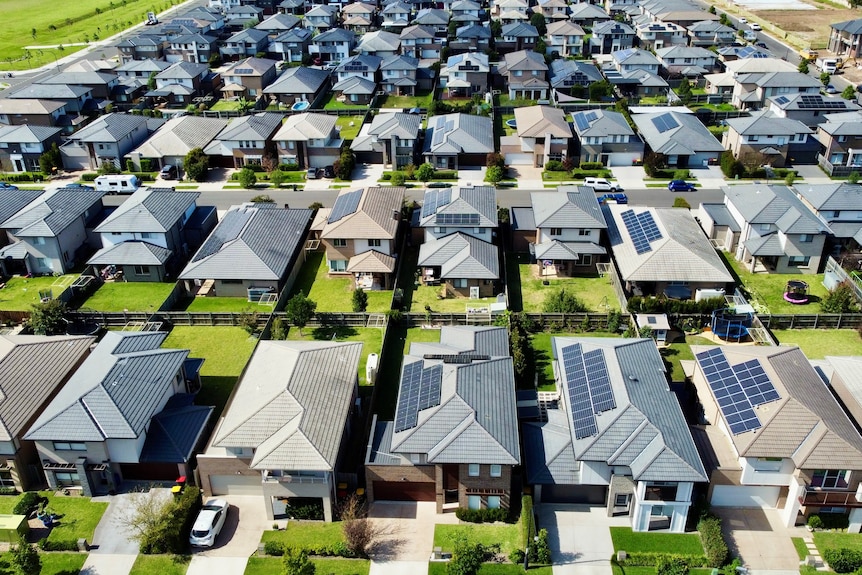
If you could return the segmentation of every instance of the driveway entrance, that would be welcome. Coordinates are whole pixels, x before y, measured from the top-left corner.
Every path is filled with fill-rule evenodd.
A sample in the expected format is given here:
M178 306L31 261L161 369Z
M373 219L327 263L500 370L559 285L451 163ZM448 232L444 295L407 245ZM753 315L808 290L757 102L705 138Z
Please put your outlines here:
M609 530L611 526L630 526L629 517L607 517L606 508L597 506L540 504L537 508L539 528L547 528L552 555L554 575L611 575L610 559L613 554L613 545Z
M799 570L799 559L791 538L795 536L804 537L807 533L804 528L784 528L776 509L730 508L713 508L713 512L722 518L722 529L732 555L738 555L746 566L753 570Z

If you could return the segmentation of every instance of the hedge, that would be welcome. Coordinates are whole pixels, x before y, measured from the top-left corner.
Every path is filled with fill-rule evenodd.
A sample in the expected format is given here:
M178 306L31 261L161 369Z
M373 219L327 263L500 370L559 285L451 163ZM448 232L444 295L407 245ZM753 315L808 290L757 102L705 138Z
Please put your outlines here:
M460 520L471 523L482 523L505 522L509 520L509 510L500 508L492 509L472 509L460 507L456 509L456 517Z
M847 529L849 526L849 515L837 513L820 513L818 515L822 523L822 529Z
M691 567L708 567L708 556L700 555L677 554L671 553L649 552L627 552L626 558L622 565L634 567L656 567L660 562L667 561L682 561Z
M659 297L632 296L628 301L627 307L631 311L637 313L660 313L693 314L709 315L715 310L724 307L726 304L723 298L708 298L700 301L688 300L678 300Z
M76 540L50 540L46 538L39 541L39 547L44 551L71 551L75 552L79 551L78 545Z
M532 519L533 509L533 502L532 497L528 495L523 495L521 502L521 511L519 523L520 527L520 547L525 549L528 542L531 541L534 534L535 523Z
M862 552L856 549L844 548L826 548L823 553L823 558L836 573L851 573L862 567Z
M729 551L721 530L721 519L713 515L705 515L698 523L697 527L706 556L707 563L706 567L718 568L724 565L727 560Z
M314 556L352 558L356 558L356 554L352 553L344 542L338 542L330 545L322 544L315 545L315 544L304 545L301 549ZM297 547L278 540L269 540L264 543L264 554L271 556L283 556L287 547Z
M0 181L11 182L42 182L46 176L38 172L22 172L20 173L6 173L0 174Z

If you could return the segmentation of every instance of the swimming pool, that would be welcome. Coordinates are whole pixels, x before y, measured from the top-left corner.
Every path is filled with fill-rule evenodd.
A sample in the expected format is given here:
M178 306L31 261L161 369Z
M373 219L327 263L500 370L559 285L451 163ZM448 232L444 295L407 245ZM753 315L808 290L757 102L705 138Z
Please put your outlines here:
M291 110L296 111L303 111L307 109L310 105L309 102L305 101L295 102L291 107Z
M515 119L510 119L505 122L508 127L513 129L517 128Z

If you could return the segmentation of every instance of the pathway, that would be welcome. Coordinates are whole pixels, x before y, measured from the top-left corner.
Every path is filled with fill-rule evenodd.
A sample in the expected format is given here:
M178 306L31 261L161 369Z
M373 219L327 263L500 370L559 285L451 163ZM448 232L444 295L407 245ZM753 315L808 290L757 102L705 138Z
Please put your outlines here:
M820 571L829 571L829 567L821 556L819 551L813 541L812 536L804 536L803 540L808 551L808 555L813 558L813 565Z

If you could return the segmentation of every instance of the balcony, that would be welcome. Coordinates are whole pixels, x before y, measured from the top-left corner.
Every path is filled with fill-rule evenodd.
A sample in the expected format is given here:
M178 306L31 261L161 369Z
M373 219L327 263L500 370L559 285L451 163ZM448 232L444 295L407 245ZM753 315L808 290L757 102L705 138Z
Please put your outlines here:
M278 483L301 484L324 484L328 481L325 476L318 476L298 474L287 474L277 471L269 471L264 473L264 483Z
M800 499L800 503L805 506L849 507L862 507L862 494L859 490L855 491L829 491L810 487L806 487L804 494Z

